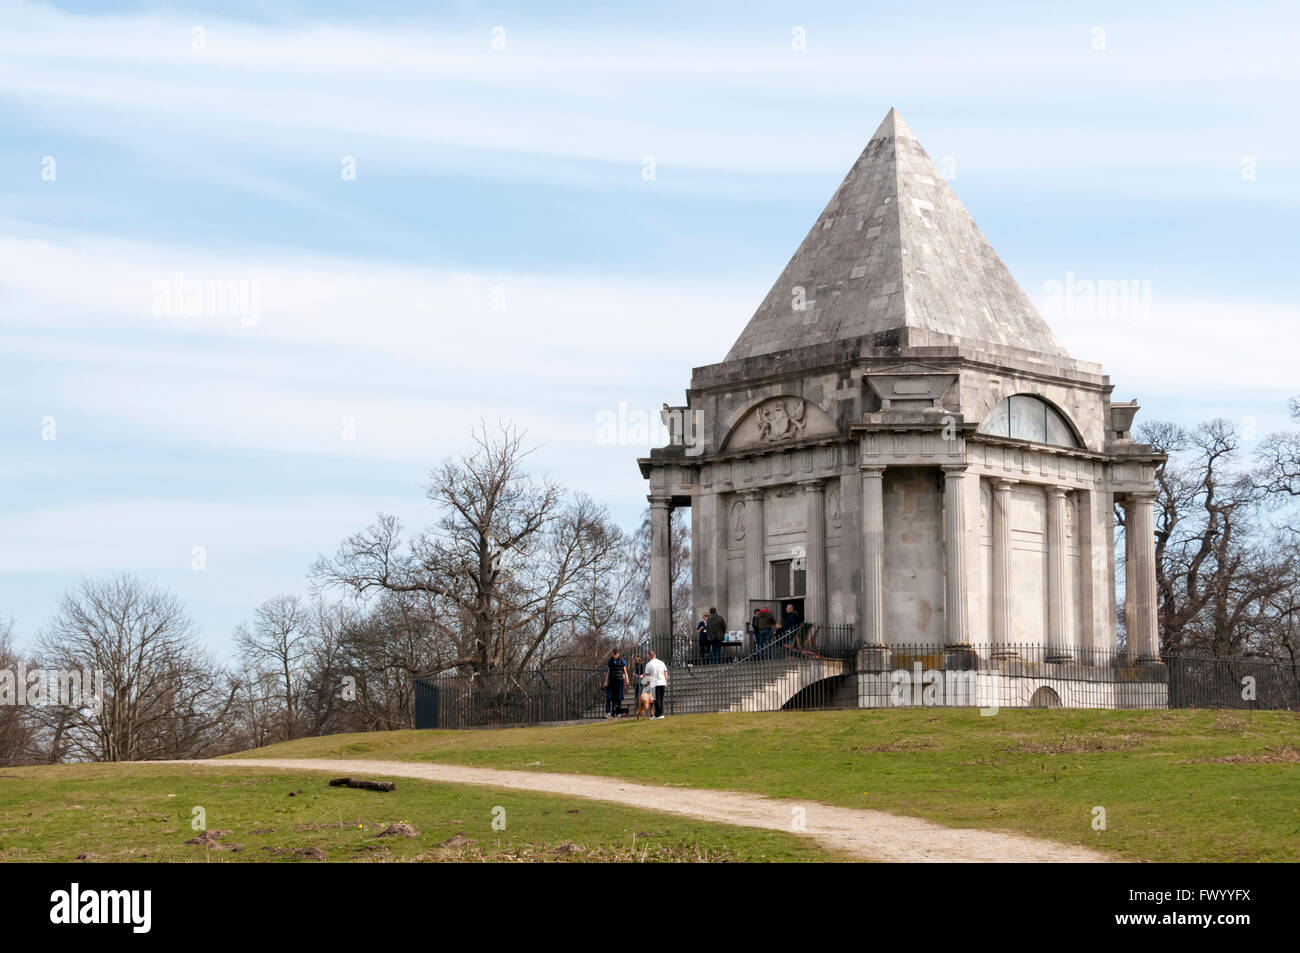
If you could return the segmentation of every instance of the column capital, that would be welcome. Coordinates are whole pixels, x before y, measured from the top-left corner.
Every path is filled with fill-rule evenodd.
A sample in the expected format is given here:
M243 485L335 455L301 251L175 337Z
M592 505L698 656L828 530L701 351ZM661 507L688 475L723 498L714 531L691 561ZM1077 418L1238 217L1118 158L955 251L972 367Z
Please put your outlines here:
M816 478L808 480L798 481L799 485L804 487L805 492L810 493L819 493L824 492L825 486L825 479Z
M1002 477L990 477L990 483L995 488L1004 491L1009 490L1021 481L1010 478Z
M940 466L946 476L960 477L965 475L969 469L969 463L960 463L958 464L944 464Z
M1152 503L1158 498L1159 494L1157 490L1143 490L1139 491L1129 491L1121 502L1125 504Z
M764 496L764 490L760 488L751 488L740 491L740 494L743 500L748 501L761 500Z
M667 496L655 496L654 495L646 497L652 508L665 507L671 507L671 497Z
M1046 487L1048 495L1055 498L1059 498L1067 496L1072 491L1071 487L1058 485L1050 485Z

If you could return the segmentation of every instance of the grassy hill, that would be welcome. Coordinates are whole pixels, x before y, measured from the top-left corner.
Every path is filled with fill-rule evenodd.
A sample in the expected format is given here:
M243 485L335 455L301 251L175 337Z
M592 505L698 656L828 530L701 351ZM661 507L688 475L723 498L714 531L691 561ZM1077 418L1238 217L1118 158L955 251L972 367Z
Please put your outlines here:
M684 716L655 722L622 721L561 728L530 728L495 731L399 731L306 739L248 752L240 757L329 757L423 760L517 769L600 774L653 782L740 790L911 814L953 826L1013 830L1114 852L1119 859L1181 861L1300 861L1300 715L1286 712L1007 710L988 718L973 710L896 710ZM1095 807L1105 808L1106 830L1092 829Z
M789 834L694 821L585 800L400 779L392 793L327 787L327 777L291 772L140 763L0 769L0 862L42 861L265 862L466 860L663 861L814 861L843 859L808 839ZM379 835L401 821L411 825L418 837ZM195 807L203 808L208 836L192 828ZM505 830L492 829L497 808L504 809Z
M1111 852L1120 860L1300 861L1300 715L1276 712L1007 710L986 719L973 710L904 710L687 716L652 722L618 721L562 728L356 734L306 739L244 753L240 757L389 759L603 775L656 783L747 791L914 815L956 827L1012 830ZM579 799L407 780L391 794L328 787L322 775L235 767L144 764L0 768L0 860L333 861L453 859L525 860L834 860L843 858L793 834L712 824ZM188 844L194 807L203 807L212 843ZM411 823L419 837L378 837L399 820ZM507 809L506 831L492 831L489 817L496 806ZM1106 811L1106 830L1092 829L1096 807Z

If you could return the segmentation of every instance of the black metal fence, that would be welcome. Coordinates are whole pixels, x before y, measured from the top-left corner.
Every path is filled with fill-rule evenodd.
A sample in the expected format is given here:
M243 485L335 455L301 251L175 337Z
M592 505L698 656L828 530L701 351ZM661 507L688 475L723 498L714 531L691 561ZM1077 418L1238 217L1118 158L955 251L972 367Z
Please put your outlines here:
M1300 665L1261 659L1216 659L1172 654L1157 662L1113 650L1057 650L1041 646L950 646L927 644L862 647L854 639L852 626L804 626L756 646L748 639L745 652L723 662L675 653L667 675L664 710L668 715L813 709L919 707L962 707L988 709L1035 707L1106 708L1219 708L1300 710ZM416 685L416 727L465 728L550 723L602 718L606 712L604 667L552 669L483 676L443 675ZM639 686L635 646L626 654L632 683L622 698L622 713L634 714Z
M1300 664L1266 659L1222 659L1177 655L1164 657L1168 668L1169 708L1202 708L1265 709L1300 711Z
M675 666L691 666L748 661L756 659L768 660L789 657L823 657L850 658L858 647L853 625L823 625L812 623L802 623L788 630L774 629L767 635L747 630L742 641L724 643L717 649L712 649L709 643L701 643L696 639L675 636L669 664ZM632 652L644 654L644 647L639 647Z
M423 681L424 687L416 692L416 727L473 728L563 722L598 716L605 700L604 669L561 668L486 675L443 675Z

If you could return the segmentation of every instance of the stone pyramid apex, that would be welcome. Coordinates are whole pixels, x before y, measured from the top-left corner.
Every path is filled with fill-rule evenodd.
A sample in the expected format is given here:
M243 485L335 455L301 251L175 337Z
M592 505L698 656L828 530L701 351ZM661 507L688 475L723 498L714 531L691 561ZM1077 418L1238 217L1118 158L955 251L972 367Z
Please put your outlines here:
M915 137L895 108L891 107L871 138L872 140L892 138L900 138L915 139Z
M727 362L799 347L893 332L899 344L926 345L967 344L1011 348L1067 359L1067 353L896 110L892 107L727 355Z

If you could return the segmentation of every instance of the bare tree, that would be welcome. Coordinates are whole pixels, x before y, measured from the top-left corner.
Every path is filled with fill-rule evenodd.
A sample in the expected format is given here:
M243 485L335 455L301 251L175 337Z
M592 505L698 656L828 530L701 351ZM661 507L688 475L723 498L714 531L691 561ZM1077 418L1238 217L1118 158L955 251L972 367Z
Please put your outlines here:
M43 760L38 752L37 724L30 718L26 706L17 705L17 697L0 699L0 764L14 765L31 763ZM13 637L13 625L11 620L0 620L0 678L4 678L7 672L6 684L0 691L10 691L16 695L23 661L15 645Z
M242 656L254 670L274 673L278 684L278 698L281 708L280 738L288 740L298 736L305 674L302 663L308 649L307 644L310 615L299 596L293 595L280 595L267 600L256 609L252 627L241 625L236 629L235 640Z
M1296 536L1300 537L1300 519L1297 515L1296 503L1300 498L1300 428L1268 434L1261 442L1256 454L1257 469L1254 480L1256 486L1270 496L1270 501L1274 507L1288 509L1286 516L1290 517L1289 530ZM1293 397L1288 404L1292 421L1300 426L1300 397Z
M482 424L471 433L472 449L458 458L446 460L432 472L425 494L440 512L436 525L405 540L397 518L381 514L374 525L346 539L333 559L320 558L312 569L318 587L340 587L363 597L376 592L408 597L444 641L448 651L437 653L440 670L455 668L474 673L506 672L544 663L557 646L555 637L574 616L573 590L593 571L616 563L620 555L620 538L604 510L583 497L570 498L557 483L528 476L523 465L529 454L520 432L504 424L492 433Z
M310 630L305 649L303 695L304 733L313 736L347 729L346 704L354 699L344 697L344 679L347 675L347 641L349 631L355 627L357 614L353 607L342 605L329 605L318 599L310 610L309 626Z
M278 699L278 680L274 672L256 669L245 664L238 672L235 679L236 689L231 708L231 717L235 725L235 731L231 739L231 750L246 750L265 746L278 740L283 721L283 715Z
M1225 657L1245 652L1260 631L1265 608L1285 587L1285 565L1278 562L1276 550L1266 542L1259 515L1264 493L1239 466L1240 437L1230 421L1215 419L1189 432L1168 423L1153 423L1141 429L1139 438L1170 458L1158 468L1155 536L1158 602L1162 652L1194 649Z
M127 574L105 579L83 581L62 596L55 616L38 640L37 662L46 670L89 671L103 676L102 705L37 709L38 716L59 735L55 742L55 755L72 759L116 761L202 756L216 750L231 731L229 716L236 688L198 643L196 629L176 598Z

